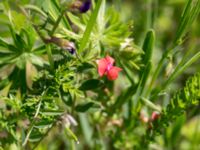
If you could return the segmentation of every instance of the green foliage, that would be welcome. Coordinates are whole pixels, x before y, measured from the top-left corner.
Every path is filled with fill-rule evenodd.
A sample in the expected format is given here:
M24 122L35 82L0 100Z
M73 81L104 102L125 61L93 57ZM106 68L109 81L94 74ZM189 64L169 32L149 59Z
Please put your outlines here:
M185 146L189 149L199 149L198 137L200 88L199 61L200 56L198 39L199 29L197 21L200 9L200 0L159 1L148 0L144 2L137 0L133 2L129 0L121 1L92 0L92 6L85 14L76 10L83 1L72 0L32 0L14 1L8 0L0 2L0 134L0 149L113 149L180 149ZM107 64L104 77L99 77L97 61L108 55L114 59L114 64ZM114 70L114 65L122 69L115 81L107 80L107 74ZM196 129L191 129L191 133L186 132L188 126ZM182 83L188 79L184 88Z
M182 42L182 39L185 33L189 28L192 23L197 18L200 11L200 1L197 0L197 1L188 0L188 1L182 14L180 22L176 36L175 41L177 43Z
M199 104L200 96L200 73L198 73L195 75L187 80L185 87L174 94L174 95L167 106L163 110L160 119L154 122L152 128L147 134L148 138L153 138L158 133L162 133L163 130L172 122L184 113L187 109Z

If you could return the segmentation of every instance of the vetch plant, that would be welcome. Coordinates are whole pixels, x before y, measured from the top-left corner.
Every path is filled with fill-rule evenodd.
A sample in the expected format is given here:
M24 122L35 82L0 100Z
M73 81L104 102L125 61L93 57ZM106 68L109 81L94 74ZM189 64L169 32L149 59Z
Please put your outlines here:
M199 47L199 28L198 24L200 8L200 0L174 1L168 0L164 1L150 0L144 2L137 0L133 2L129 0L120 1L100 0L31 0L15 1L5 0L0 3L0 129L0 149L10 150L41 149L101 149L105 150L114 149L130 149L139 150L148 149L152 150L161 149L199 149L200 132L199 125L200 75L199 60L200 56Z

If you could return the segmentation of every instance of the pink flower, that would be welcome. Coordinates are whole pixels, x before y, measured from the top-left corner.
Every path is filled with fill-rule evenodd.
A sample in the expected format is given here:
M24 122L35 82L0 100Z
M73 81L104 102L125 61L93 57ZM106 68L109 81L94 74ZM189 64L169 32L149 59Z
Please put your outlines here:
M152 111L151 119L152 121L156 120L160 117L160 113L155 111L153 113Z
M101 77L104 75L107 75L107 77L109 80L113 80L117 79L118 75L118 74L122 69L118 67L113 66L113 65L115 61L113 58L107 55L106 57L99 60L97 60L98 68L98 72Z

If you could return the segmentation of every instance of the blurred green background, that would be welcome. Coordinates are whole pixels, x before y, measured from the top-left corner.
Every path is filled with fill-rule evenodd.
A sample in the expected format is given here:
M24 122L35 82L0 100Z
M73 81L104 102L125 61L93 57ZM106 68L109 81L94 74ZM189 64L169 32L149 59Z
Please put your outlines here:
M131 36L133 39L135 44L141 47L146 35L146 32L150 29L154 29L156 37L155 44L155 48L153 54L153 64L157 64L161 57L163 52L170 48L175 38L175 34L179 25L180 17L183 11L186 0L107 0L106 7L113 7L120 13L120 18L124 24L129 24L132 31ZM114 149L127 150L132 149L133 145L137 145L141 139L136 139L145 131L142 125L138 124L137 128L131 132L131 129L126 129L118 127L112 127L115 122L113 121L120 121L120 116L114 116L110 122L108 121L106 126L95 126L93 131L90 131L90 128L84 131L80 127L78 128L74 127L74 129L79 141L85 141L78 144L67 139L65 133L59 128L54 128L36 149L39 150L51 150L84 149L84 150L91 149ZM157 136L155 142L150 143L149 149L154 150L200 150L200 105L190 108L178 118L175 122L170 124L162 134ZM200 50L200 15L197 19L193 24L186 35L184 43L180 46L176 52L169 56L169 58L156 81L156 86L161 87L168 75L178 63L185 53L190 49L190 57ZM156 102L162 106L166 106L169 102L169 98L177 89L182 88L185 84L186 79L192 75L200 71L200 61L197 61L179 76L168 88L168 93ZM15 8L15 4L37 4L38 0L8 0L14 10ZM0 25L0 36L6 39L9 34L8 28L1 24ZM98 133L98 137L102 137L103 142L96 137L91 137L92 132L99 132L94 130L101 127L102 133ZM97 113L93 118L93 124L86 124L90 122L84 122L83 126L87 128L94 124L95 117L98 118L99 114ZM17 149L14 144L10 146L10 150L14 150ZM0 11L0 22L3 23L3 16ZM87 114L80 114L82 119L86 118ZM104 123L106 117L96 123ZM0 80L5 74L0 72ZM85 138L85 134L89 136ZM122 137L114 137L117 135ZM83 132L89 132L84 134ZM122 81L120 80L118 84Z

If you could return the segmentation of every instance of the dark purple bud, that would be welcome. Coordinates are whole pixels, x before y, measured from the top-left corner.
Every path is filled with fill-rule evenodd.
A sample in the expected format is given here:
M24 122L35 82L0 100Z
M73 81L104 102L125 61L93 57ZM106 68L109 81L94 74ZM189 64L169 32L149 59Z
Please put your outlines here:
M69 54L70 52L73 56L76 52L76 49L74 43L72 42L66 42L65 44L64 42L62 48L65 50L69 51Z
M90 1L92 0L76 0L71 6L71 11L76 12L84 13L88 11L91 7L92 2Z
M79 9L81 13L85 13L86 12L90 9L91 5L91 0L86 0L86 1L82 3L81 7Z
M74 54L76 53L76 48L74 43L69 41L68 40L55 37L50 37L52 38L45 41L47 42L54 43L55 44L64 50L66 50L73 55Z

